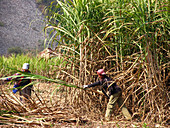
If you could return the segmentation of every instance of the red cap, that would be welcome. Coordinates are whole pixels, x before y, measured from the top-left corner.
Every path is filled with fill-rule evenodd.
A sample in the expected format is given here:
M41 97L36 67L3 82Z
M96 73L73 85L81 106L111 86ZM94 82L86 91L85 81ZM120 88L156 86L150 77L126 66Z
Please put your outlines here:
M104 69L99 69L97 72L98 75L105 75L106 73L105 74Z

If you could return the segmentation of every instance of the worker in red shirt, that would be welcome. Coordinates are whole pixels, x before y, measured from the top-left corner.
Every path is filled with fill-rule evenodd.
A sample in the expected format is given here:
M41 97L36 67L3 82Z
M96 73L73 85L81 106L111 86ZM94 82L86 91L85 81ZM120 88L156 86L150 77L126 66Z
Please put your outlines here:
M113 113L114 107L116 102L118 103L119 107L121 107L122 112L126 119L131 120L131 115L125 105L122 106L124 99L123 101L122 95L122 91L120 87L115 83L113 83L113 81L108 76L107 77L105 72L104 69L99 69L97 72L99 79L100 80L96 82L88 85L83 85L83 89L84 88L94 87L100 85L102 88L102 92L107 96L105 97L109 98L109 102L108 102L106 111L105 115L105 119L106 121L110 121L111 114Z

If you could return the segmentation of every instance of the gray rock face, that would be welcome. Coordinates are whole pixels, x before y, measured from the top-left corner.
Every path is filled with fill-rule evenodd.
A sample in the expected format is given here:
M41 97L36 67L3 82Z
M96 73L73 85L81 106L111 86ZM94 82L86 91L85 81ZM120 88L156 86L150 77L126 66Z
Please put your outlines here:
M0 55L7 54L7 52L8 48L17 47L19 47L23 49L28 49L37 48L43 45L43 41L45 38L44 36L43 29L45 25L44 19L41 13L41 11L37 9L36 5L35 0L0 0Z

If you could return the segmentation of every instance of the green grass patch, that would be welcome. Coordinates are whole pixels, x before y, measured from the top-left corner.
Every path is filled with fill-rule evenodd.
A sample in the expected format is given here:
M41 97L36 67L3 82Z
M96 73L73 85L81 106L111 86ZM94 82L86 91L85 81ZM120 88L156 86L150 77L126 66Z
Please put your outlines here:
M60 65L61 62L64 67L64 63L62 63L62 60L57 57L52 58L47 60L43 59L40 60L37 56L33 56L32 54L11 54L11 55L7 57L3 56L0 56L0 77L3 77L11 75L17 72L15 71L18 70L21 70L24 63L29 63L30 65L30 71L34 74L42 75L50 77L49 76L49 72L55 72L56 70L56 66ZM12 69L17 69L15 70Z
M4 23L0 21L0 27L4 27L6 25Z

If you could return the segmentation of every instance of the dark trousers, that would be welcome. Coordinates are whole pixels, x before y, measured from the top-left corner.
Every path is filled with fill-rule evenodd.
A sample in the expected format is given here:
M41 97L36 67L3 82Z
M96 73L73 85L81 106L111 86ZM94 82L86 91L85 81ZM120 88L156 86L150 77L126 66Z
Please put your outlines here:
M20 99L22 102L24 97L24 100L26 100L30 98L31 94L32 86L28 86L24 88L25 89L20 90ZM22 97L23 97L23 98L22 99Z

